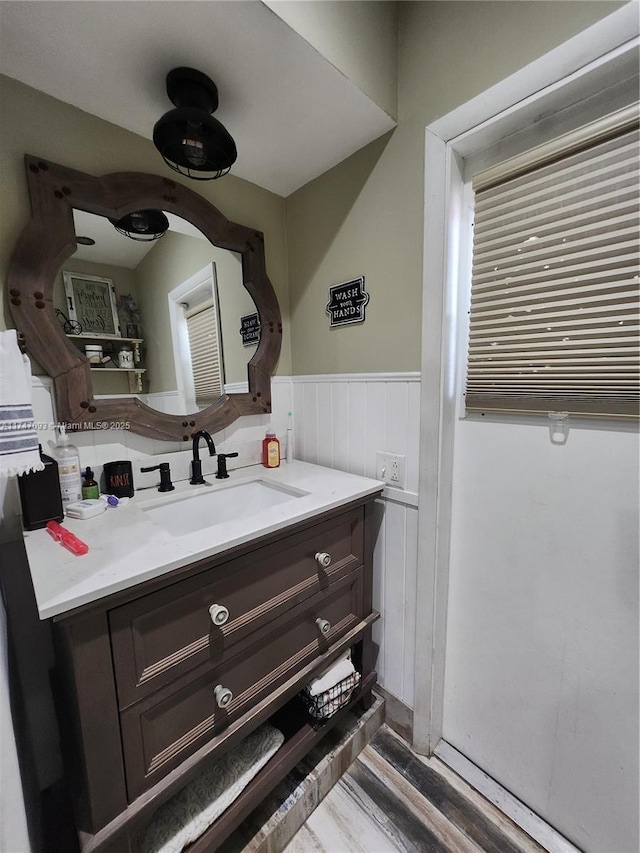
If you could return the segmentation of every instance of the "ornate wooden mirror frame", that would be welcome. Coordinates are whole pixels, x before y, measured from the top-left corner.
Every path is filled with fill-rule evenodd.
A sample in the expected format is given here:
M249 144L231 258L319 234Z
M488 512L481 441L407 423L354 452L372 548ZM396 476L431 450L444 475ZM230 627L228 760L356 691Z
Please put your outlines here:
M214 433L233 423L240 416L271 412L271 378L280 355L282 330L281 317L276 295L266 273L263 233L227 220L217 208L189 189L170 179L143 173L116 173L97 178L26 154L25 160L32 214L16 245L9 264L8 291L11 314L18 331L23 333L27 350L54 380L58 420L74 430L105 428L101 424L129 422L131 431L160 440L190 440L192 434L202 428ZM243 284L255 302L262 328L260 342L248 366L248 393L224 395L207 408L184 416L164 414L135 399L94 399L89 362L65 335L55 313L53 298L54 282L63 264L77 250L72 208L115 219L140 209L161 209L175 214L192 223L215 245L241 254Z

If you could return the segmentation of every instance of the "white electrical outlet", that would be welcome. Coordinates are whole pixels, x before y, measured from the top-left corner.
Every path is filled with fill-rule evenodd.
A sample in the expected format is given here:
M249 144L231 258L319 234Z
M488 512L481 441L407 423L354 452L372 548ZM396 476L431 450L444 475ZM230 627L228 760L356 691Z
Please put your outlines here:
M406 485L406 456L387 452L377 451L376 457L377 463L376 468L377 478L383 481L390 486L399 489L405 489Z

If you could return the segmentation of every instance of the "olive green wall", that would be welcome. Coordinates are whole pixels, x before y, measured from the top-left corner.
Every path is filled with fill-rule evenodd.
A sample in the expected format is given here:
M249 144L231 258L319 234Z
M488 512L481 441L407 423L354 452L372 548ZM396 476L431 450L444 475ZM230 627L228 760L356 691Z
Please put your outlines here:
M171 391L177 389L168 310L167 293L214 261L216 265L225 365L225 382L230 383L247 382L247 364L257 347L243 347L240 332L240 317L255 311L255 304L243 286L240 255L211 245L207 240L169 231L163 238L154 245L136 267L132 269L71 258L64 263L63 270L112 279L117 295L130 294L141 311L140 332L144 339L145 390L149 392ZM120 377L106 375L97 377L100 384L95 387L96 393L128 393L128 384ZM62 268L54 284L54 305L67 313ZM127 316L119 311L122 331L124 336Z
M151 250L135 269L142 316L142 328L145 339L146 363L149 370L149 393L176 390L176 380L169 318L168 293L213 262L216 266L225 369L226 383L247 381L247 363L255 351L255 347L244 349L239 332L241 316L255 311L255 304L243 286L240 256L210 244L205 240L169 231Z
M319 2L290 2L286 0L265 0L265 4L317 50L324 57L373 101L395 119L397 115L397 23L399 3L382 0L347 2L343 0L323 0Z
M613 2L514 1L494 2L406 2L399 3L398 127L284 200L234 176L199 185L198 191L220 208L228 218L265 231L267 269L278 296L284 321L284 342L278 372L283 374L420 370L423 219L424 127L624 4ZM0 180L2 188L2 216L0 220L0 274L3 288L9 254L30 212L22 159L27 152L94 174L131 169L175 176L161 161L151 142L0 75ZM325 310L329 286L364 274L371 299L364 324L330 330ZM11 325L3 299L0 328Z
M95 175L121 171L140 171L169 176L193 189L194 184L176 174L164 165L152 142L8 78L0 74L0 185L2 189L0 224L0 279L3 295L0 311L0 329L11 327L12 323L4 294L9 256L20 232L28 220L30 212L23 157L28 153ZM228 219L264 231L267 270L277 295L283 317L283 346L277 373L291 373L284 199L232 175L221 180L198 184L196 191L215 205Z
M292 361L295 374L395 371L415 371L421 368L421 317L424 185L424 126L472 98L624 4L603 2L442 2L399 2L398 127L384 138L373 143L287 198L286 204L292 332ZM364 324L331 329L325 311L330 286L364 274L366 287L371 297Z

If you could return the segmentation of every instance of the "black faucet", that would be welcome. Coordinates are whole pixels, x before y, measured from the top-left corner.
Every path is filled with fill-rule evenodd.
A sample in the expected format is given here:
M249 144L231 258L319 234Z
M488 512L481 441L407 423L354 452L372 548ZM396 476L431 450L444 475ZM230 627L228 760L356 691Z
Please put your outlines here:
M160 484L158 488L158 492L165 492L175 490L171 480L170 464L166 462L151 467L141 468L140 472L148 472L160 469Z
M193 435L193 459L191 463L191 475L190 484L194 485L199 484L204 484L205 481L202 475L201 464L199 456L199 443L201 438L204 438L208 447L210 457L216 454L215 446L210 434L206 431L200 430Z
M217 458L218 466L216 475L215 475L217 479L225 479L229 477L227 470L226 463L227 458L234 458L239 456L238 451L233 453L218 453Z

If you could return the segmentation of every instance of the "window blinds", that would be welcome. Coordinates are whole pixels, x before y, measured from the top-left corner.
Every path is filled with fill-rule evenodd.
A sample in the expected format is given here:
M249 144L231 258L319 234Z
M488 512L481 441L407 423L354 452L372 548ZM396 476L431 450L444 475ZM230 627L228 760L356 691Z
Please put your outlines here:
M568 411L579 415L639 415L639 183L638 110L627 111L617 128L604 132L574 134L563 146L561 139L543 151L530 152L528 168L522 157L482 174L474 181L475 213L466 408L471 411Z
M222 376L220 350L218 338L218 325L214 303L209 303L193 308L185 313L187 323L189 343L194 381L196 402L208 404L222 395Z

